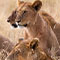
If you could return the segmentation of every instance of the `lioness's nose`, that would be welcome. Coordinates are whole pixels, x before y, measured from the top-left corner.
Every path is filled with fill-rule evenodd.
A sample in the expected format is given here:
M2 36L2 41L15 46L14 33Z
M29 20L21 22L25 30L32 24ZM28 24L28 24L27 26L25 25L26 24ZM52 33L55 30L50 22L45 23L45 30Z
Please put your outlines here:
M19 27L15 24L13 24L11 25L15 28Z

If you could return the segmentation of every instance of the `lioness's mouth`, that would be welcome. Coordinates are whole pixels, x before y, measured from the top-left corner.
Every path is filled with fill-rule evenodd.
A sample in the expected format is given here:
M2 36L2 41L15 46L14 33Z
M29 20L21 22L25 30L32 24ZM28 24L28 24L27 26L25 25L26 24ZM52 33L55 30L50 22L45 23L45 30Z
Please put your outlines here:
M27 24L22 24L24 25L19 24L17 25L27 27Z
M24 25L16 23L11 25L15 28L17 28L18 26L21 27L27 27L27 24L22 24Z

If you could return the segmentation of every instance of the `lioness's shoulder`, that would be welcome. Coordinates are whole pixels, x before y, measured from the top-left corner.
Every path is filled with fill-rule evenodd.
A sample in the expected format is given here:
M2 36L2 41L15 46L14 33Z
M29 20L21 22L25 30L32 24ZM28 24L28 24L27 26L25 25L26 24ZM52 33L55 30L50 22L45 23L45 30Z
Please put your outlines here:
M42 11L39 11L39 14L41 14L45 21L48 22L49 25L53 28L56 23L56 22L52 16L48 13L44 11L40 10Z

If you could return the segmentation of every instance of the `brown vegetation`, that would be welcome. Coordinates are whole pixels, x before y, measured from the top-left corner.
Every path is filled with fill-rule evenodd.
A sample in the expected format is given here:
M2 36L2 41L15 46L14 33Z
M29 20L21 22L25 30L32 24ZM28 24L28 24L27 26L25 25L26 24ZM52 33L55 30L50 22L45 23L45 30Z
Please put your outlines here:
M13 43L9 41L10 40L0 35L0 60L5 60L5 59L9 53L10 53L14 46L14 44Z

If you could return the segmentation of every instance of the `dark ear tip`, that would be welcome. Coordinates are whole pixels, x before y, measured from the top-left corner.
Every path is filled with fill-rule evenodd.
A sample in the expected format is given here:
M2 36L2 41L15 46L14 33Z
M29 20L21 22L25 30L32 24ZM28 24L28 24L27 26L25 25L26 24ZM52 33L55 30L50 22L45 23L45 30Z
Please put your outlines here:
M42 1L40 1L41 7L42 5Z
M37 11L39 11L42 5L42 2L40 0L36 0L33 4L32 7Z
M36 1L38 5L39 4L41 7L42 5L42 1L38 0Z
M35 41L35 44L37 42L38 44L39 40L38 38L34 38L33 41Z
M38 0L37 0L34 2L42 5L42 1Z

